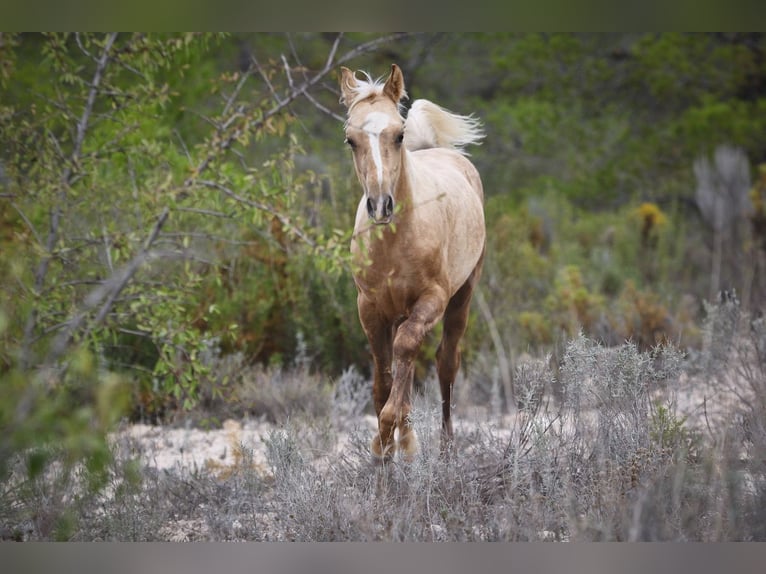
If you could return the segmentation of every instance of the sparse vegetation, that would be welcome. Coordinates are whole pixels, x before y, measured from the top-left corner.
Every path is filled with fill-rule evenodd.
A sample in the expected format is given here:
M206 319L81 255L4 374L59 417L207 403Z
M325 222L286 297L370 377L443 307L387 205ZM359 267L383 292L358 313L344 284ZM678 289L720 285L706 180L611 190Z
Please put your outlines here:
M701 357L687 357L671 346L642 351L632 343L609 349L580 334L567 344L557 383L563 388L561 401L552 393L549 361L529 359L516 373L514 393L519 403L505 416L466 417L471 405L461 406L453 452L442 458L438 448L439 408L434 380L425 381L426 392L416 397L412 417L424 448L409 465L396 460L382 468L371 463L368 447L370 429L357 426L369 403L359 390L368 383L351 370L335 382L335 394L317 394L308 387L319 382L301 368L243 377L232 386L272 397L270 412L258 414L275 422L256 444L238 443L235 433L230 438L234 455L231 462L157 470L142 457L141 444L123 434L112 439L113 461L97 476L84 467L63 483L52 470L29 481L14 481L15 471L4 484L1 503L4 538L31 540L287 540L434 541L763 540L766 479L763 393L753 401L750 394L763 389L763 321L748 322L734 299L709 308L711 325L738 315L737 329L728 331L729 339L711 338L703 353L729 365L727 369L697 368ZM680 406L687 377L703 377L706 386L728 396L727 418L715 419ZM105 482L99 496L84 496L93 480ZM228 413L222 404L219 416L241 415L236 402ZM324 400L323 407L306 410L305 401ZM299 388L304 405L293 395Z

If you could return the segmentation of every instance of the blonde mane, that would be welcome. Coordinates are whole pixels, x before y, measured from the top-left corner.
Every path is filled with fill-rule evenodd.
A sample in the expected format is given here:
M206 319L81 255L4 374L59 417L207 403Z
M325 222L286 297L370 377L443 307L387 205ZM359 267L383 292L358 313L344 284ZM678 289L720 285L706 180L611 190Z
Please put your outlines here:
M480 121L472 116L455 114L428 100L418 98L413 104L409 112L405 125L405 144L408 150L412 151L423 149L444 147L454 149L464 155L469 155L463 148L468 145L475 144L480 144L485 135Z
M385 78L372 79L369 73L363 71L359 71L364 75L365 79L356 79L356 86L348 86L353 96L349 102L345 97L341 96L340 103L346 106L350 112L356 105L362 101L380 96L382 96L385 83ZM402 95L402 99L406 99L407 95L405 91ZM400 112L402 108L400 101L397 105Z
M485 136L481 122L471 115L462 115L456 114L426 99L419 99L414 101L408 113L405 123L405 147L411 151L433 148L448 148L453 149L464 155L471 155L463 149L472 144L479 145ZM350 115L354 107L361 102L384 96L385 78L373 79L366 71L360 71L366 79L359 79L354 76L354 84L346 84L347 94L341 96L340 102L346 106ZM402 114L404 107L399 100L397 104L398 113ZM402 87L401 101L408 98L407 94Z

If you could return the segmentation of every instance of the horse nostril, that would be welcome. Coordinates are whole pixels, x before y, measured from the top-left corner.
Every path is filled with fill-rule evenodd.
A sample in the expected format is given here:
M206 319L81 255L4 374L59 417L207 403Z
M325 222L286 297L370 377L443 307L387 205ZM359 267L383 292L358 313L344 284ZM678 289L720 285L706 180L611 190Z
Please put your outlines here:
M386 199L385 208L385 216L389 216L393 214L394 206L393 197L389 195Z
M374 204L372 199L368 197L366 205L368 214L370 218L374 218Z

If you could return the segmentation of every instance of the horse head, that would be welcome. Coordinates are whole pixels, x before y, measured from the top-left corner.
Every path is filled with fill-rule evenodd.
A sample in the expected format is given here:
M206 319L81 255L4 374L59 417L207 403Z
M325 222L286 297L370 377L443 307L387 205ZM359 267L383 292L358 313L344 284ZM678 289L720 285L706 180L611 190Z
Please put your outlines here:
M355 170L364 190L368 215L375 224L387 224L392 221L395 207L395 193L402 171L404 131L404 120L400 114L399 103L406 95L402 73L397 65L393 63L390 75L385 81L359 81L354 73L346 67L341 68L340 86L342 94L341 101L348 109L348 119L345 126L346 142L352 150Z

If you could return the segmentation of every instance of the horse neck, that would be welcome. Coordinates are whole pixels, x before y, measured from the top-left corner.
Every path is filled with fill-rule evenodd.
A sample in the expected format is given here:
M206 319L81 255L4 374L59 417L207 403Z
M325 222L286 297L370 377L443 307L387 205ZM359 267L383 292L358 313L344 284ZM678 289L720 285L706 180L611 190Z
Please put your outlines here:
M403 208L397 217L397 219L400 223L409 219L414 201L414 196L413 191L415 184L415 176L411 159L411 152L402 146L402 154L401 169L394 195L395 202Z

